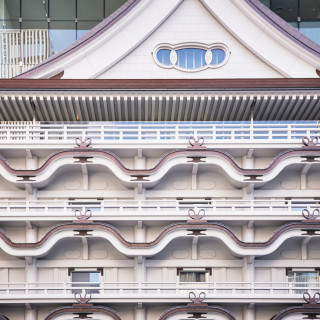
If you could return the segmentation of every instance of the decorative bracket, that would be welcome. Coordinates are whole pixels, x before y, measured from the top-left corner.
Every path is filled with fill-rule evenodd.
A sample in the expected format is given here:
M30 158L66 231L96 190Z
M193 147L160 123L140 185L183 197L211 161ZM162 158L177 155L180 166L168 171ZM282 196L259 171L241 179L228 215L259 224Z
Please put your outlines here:
M316 305L320 300L320 293L318 292L313 295L313 297L311 297L310 293L306 292L303 293L303 298L307 303L307 305Z
M194 209L189 209L188 213L189 217L193 220L188 220L188 222L198 222L200 221L206 223L204 222L208 222L206 220L202 220L205 215L205 211L204 209L200 209L197 214L196 214Z
M89 145L91 145L91 138L87 137L83 139L82 139L78 137L78 138L75 139L75 141L78 147L74 147L76 148L80 148L82 149L89 148L93 148Z
M75 293L74 296L74 297L78 303L73 305L80 306L91 306L93 305L88 303L91 299L91 293L86 293L83 297L83 295L79 293Z
M204 146L202 146L204 142L204 138L203 137L199 137L197 140L194 136L190 136L192 137L189 137L189 141L190 147L189 145L188 149L206 149L206 147Z
M309 147L313 147L317 145L319 141L319 138L317 136L310 138L306 136L302 138L302 143L303 141L304 146Z
M79 222L83 223L84 222L90 223L93 221L88 221L92 216L92 211L89 209L86 210L81 212L80 210L75 210L74 213L75 217L79 220L74 222Z
M312 213L307 209L303 209L302 214L306 220L309 220L314 221L319 218L320 214L320 210L318 209L314 209Z

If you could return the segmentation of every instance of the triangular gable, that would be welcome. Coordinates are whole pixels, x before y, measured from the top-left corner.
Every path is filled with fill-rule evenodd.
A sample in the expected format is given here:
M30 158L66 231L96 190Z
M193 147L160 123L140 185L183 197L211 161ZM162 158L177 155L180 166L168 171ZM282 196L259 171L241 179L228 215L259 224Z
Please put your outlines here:
M278 78L282 77L305 78L317 77L316 70L320 65L320 56L317 45L312 43L312 48L305 43L306 39L301 35L300 43L296 37L296 31L281 19L273 15L270 10L257 4L255 0L131 0L81 39L58 55L53 57L39 66L19 76L21 78L49 78L59 74L64 78L81 78L85 79L96 78L106 79L117 78L123 79L134 78L148 79L153 78L165 79L172 78ZM155 55L151 53L161 44L166 44L174 54L177 46L200 47L207 51L216 44L223 46L226 52L232 52L223 66L215 68L204 68L197 72L175 68L164 68L156 62ZM284 27L281 29L275 22L277 18L281 20ZM269 13L268 17L264 16L265 12Z

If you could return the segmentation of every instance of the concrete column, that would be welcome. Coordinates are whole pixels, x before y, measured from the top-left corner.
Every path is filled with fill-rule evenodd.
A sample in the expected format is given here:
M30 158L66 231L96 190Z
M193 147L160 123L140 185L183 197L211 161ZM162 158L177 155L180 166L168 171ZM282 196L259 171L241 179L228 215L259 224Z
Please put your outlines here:
M146 308L142 303L138 303L138 305L135 305L134 308L134 320L146 320Z
M245 169L253 169L254 167L254 157L252 157L252 153L250 153L248 157L247 155L242 157L242 167Z
M244 305L243 308L243 320L256 320L255 315L255 310L254 305Z
M145 282L146 280L146 260L144 257L140 256L136 257L135 256L134 274L135 283L136 282Z
M38 241L38 228L31 223L30 221L26 221L26 242L33 242L33 243Z
M34 156L32 156L32 158L27 157L26 160L26 169L29 170L33 170L38 168L39 161L38 157Z
M137 242L145 242L146 240L146 227L144 226L142 221L138 221L137 225L134 226L134 241Z
M251 283L255 281L255 262L254 257L244 257L243 260L243 281L245 282L249 282Z
M242 240L246 242L254 242L254 226L253 221L249 221L248 223L242 226Z
M37 314L37 308L33 306L28 305L25 310L25 320L36 320L38 319Z
M146 169L146 157L141 154L137 156L134 156L134 169Z

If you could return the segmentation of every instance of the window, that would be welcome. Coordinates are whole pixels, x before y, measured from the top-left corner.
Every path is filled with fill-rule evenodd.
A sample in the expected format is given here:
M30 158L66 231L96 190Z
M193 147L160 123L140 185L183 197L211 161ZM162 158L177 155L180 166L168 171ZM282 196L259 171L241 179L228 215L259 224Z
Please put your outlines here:
M180 275L179 273L180 278L180 282L205 282L207 281L206 276L207 276L207 272L205 271L180 271Z
M209 282L209 276L211 276L212 272L211 268L177 268L177 276L179 277L179 281L182 283L195 282Z
M155 62L160 66L166 68L173 68L184 71L200 71L209 68L216 68L225 64L229 57L229 50L225 45L221 44L206 45L197 43L185 43L187 44L172 45L168 44L160 45L155 48L153 55Z
M289 282L293 283L293 287L303 287L306 289L297 290L293 290L293 293L297 294L301 294L308 290L306 288L310 287L314 287L318 281L319 278L318 271L298 271L288 270L287 273Z
M96 271L72 271L71 274L72 287L82 287L80 288L87 287L92 287L94 288L99 287L100 277L100 272ZM85 293L99 293L99 289L87 289L86 288ZM82 289L74 289L76 290L72 290L72 293L82 293Z

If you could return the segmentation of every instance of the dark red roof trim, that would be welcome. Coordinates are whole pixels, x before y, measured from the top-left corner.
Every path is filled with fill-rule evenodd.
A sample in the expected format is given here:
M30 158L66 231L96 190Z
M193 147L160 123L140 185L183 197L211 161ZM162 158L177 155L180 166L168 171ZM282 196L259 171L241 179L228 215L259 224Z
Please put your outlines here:
M320 305L316 305L314 304L312 305L304 305L296 307L290 307L285 309L281 311L270 319L271 320L281 320L285 318L286 316L299 313L303 313L301 314L306 315L308 316L302 319L320 319L315 315L320 315Z
M95 313L102 313L110 316L112 319L117 320L122 320L118 313L112 309L107 307L99 306L82 306L84 307L77 306L73 306L61 307L51 312L47 315L45 316L44 320L51 320L60 315L65 314L83 314L83 315ZM87 319L87 317L83 318L83 319ZM82 319L82 318L79 317L78 319Z
M284 89L320 89L320 78L302 78L296 79L270 78L268 79L87 79L89 80L81 79L0 79L0 90L47 90L51 91L62 90L77 90L81 91L88 90L165 90L229 90L235 89L240 90L258 90L269 89L273 90Z
M195 314L208 313L216 313L224 316L229 320L236 320L235 316L228 310L224 308L217 306L210 306L204 305L206 306L200 306L194 305L192 306L179 306L171 308L167 310L160 316L159 320L163 320L167 319L171 316L182 313L191 313Z

